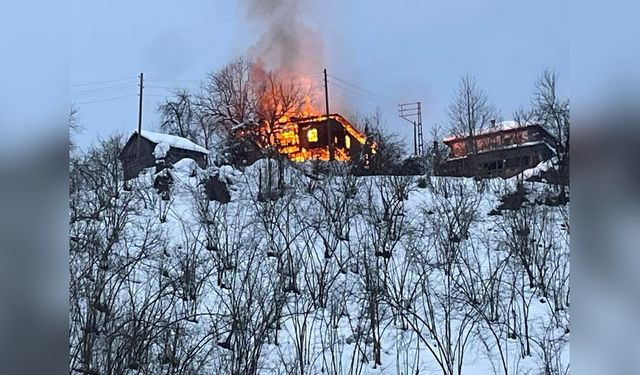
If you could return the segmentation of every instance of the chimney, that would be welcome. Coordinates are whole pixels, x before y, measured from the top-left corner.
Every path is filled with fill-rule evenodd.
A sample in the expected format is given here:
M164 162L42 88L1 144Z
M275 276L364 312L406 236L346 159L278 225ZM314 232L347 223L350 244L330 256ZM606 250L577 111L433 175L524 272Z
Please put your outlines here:
M497 120L493 119L491 120L490 121L490 125L493 129L496 125L496 121Z

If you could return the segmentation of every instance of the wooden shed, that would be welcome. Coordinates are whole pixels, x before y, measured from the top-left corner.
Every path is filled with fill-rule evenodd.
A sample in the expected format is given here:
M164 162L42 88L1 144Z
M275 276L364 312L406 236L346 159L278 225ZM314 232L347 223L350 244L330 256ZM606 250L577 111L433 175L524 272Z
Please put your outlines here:
M185 138L176 136L143 130L140 135L137 131L131 135L118 157L123 166L124 176L125 181L137 177L143 169L156 166L160 169L167 165L171 165L182 159L187 158L193 159L197 163L199 167L203 169L207 167L207 157L210 152L206 149Z

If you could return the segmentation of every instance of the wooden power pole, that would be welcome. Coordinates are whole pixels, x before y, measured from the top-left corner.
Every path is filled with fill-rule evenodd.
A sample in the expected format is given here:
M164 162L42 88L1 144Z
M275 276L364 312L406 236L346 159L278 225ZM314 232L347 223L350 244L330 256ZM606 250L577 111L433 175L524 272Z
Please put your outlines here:
M136 143L136 157L140 159L140 149L142 124L142 119L143 97L143 74L141 71L139 78L139 102L138 121L138 125Z
M334 144L331 129L329 115L330 115L329 108L328 84L327 75L327 71L325 68L323 72L324 74L324 80L325 96L326 112L326 116L327 134L328 140L329 160L332 161L334 160Z
M139 78L139 102L138 123L138 134L141 135L142 125L142 118L143 98L143 74L141 71Z

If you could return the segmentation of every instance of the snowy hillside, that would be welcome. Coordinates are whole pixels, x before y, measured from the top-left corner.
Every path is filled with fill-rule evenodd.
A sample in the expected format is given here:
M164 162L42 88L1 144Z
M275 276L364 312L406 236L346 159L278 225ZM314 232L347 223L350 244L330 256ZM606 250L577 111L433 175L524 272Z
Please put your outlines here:
M161 200L154 190L152 169L133 181L131 191L125 191L119 174L114 152L108 144L71 164L71 367L74 373L101 374L380 374L564 374L569 372L569 206L547 206L535 202L555 191L546 184L525 183L525 202L518 210L499 209L501 196L516 191L515 181L433 177L353 177L339 167L312 175L289 165L262 160L242 171L226 167L201 171L191 160L181 160L171 172L174 178L169 202ZM213 173L229 186L232 201L225 204L205 199L202 182Z

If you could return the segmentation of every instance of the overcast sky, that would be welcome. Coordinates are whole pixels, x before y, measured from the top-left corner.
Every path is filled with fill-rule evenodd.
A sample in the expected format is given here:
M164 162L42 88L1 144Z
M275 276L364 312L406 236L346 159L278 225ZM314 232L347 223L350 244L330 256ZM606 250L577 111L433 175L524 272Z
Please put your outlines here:
M514 1L510 0L463 1L459 0L354 1L324 0L305 5L304 23L321 36L324 46L323 65L332 74L351 84L331 88L330 97L348 102L351 112L368 113L379 107L384 111L388 127L405 137L411 135L411 126L397 117L396 107L399 102L422 101L425 137L433 123L447 124L446 109L462 75L472 73L506 120L519 106L527 106L536 79L546 67L559 72L563 92L568 93L569 69L569 25L568 4L563 0ZM246 2L229 0L151 1L127 1L117 0L99 3L75 0L70 5L69 78L71 98L79 110L79 118L85 129L78 139L81 145L117 131L127 133L135 129L137 120L137 75L142 71L149 80L146 84L143 128L152 129L159 123L155 109L173 87L196 88L207 73L217 70L237 56L247 53L264 31L263 25L247 18ZM308 73L321 78L320 71ZM114 81L93 85L89 82ZM359 96L358 89L368 92Z

